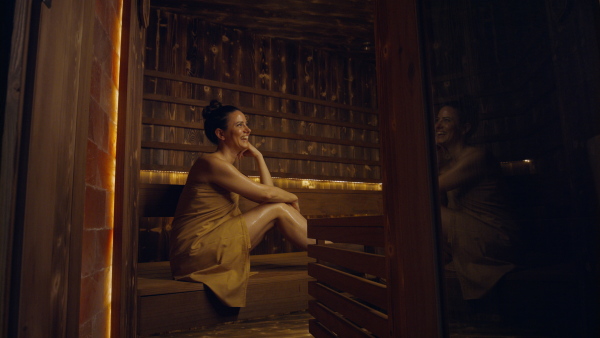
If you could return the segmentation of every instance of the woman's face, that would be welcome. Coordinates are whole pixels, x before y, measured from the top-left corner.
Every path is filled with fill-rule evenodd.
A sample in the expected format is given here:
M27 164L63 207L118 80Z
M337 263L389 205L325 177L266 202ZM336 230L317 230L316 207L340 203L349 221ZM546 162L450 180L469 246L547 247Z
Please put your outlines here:
M229 143L230 145L240 149L241 150L247 149L249 146L249 137L251 130L247 124L247 120L245 116L242 112L238 110L233 112L228 115L227 125L227 129L224 133L224 137L223 142Z
M463 132L458 113L455 108L448 106L444 106L439 111L436 119L435 128L435 140L437 145L447 145L450 143L462 141L463 137Z

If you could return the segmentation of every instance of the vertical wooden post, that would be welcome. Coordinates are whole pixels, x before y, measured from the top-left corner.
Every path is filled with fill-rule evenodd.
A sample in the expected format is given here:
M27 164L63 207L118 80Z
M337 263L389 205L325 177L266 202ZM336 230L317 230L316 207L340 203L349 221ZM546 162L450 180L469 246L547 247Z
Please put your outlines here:
M2 188L5 188L5 169L18 168L18 173L10 172L15 182L10 184L10 219L13 233L11 290L7 329L1 329L11 337L77 337L81 272L81 225L84 219L85 172L79 169L85 167L91 66L92 62L91 47L93 3L72 0L54 3L51 9L38 3L15 2L15 27L10 64L11 89L7 98L7 115L10 119L10 138L6 148L11 154L6 165L2 162Z
M438 283L437 253L435 224L437 203L433 193L437 183L432 180L432 148L429 131L430 127L426 108L423 85L417 4L417 0L378 0L376 4L376 25L377 69L382 151L382 162L385 224L386 228L386 253L388 260L389 323L390 337L435 337L443 335L441 309L441 298Z
M143 84L143 68L146 21L149 1L123 0L121 48L121 58L119 80L119 89L116 166L115 175L115 205L113 243L113 265L111 317L111 337L135 337L137 325L137 286L136 282L138 221L137 203L140 166L140 155Z

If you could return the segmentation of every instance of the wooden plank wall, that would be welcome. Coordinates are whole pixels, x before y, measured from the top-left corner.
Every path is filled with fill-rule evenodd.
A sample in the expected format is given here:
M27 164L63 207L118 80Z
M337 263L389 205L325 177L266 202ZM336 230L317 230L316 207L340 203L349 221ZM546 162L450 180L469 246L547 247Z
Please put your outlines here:
M267 163L275 176L380 182L378 121L377 117L374 62L364 56L320 50L294 42L258 36L243 31L205 22L192 17L153 10L148 30L142 150L142 169L187 171L199 152L207 152L215 149L203 135L201 110L212 98L237 106L249 115L250 125L253 130L251 140L267 157ZM255 169L250 162L241 166L242 171L252 175Z
M9 73L11 89L7 98L7 124L5 136L2 153L13 157L2 157L2 175L10 167L19 169L8 187L3 179L0 189L9 189L5 194L12 193L15 199L10 211L12 224L1 224L13 231L14 240L11 248L12 273L9 278L10 290L9 311L2 320L7 320L7 331L3 326L0 335L8 337L77 337L79 331L80 289L82 270L82 225L84 221L85 173L86 158L93 50L93 3L72 0L57 2L50 8L40 2L15 1L15 27ZM20 122L13 125L14 118Z
M192 16L172 13L152 8L147 34L142 131L141 170L150 170L187 172L199 153L214 151L215 147L205 138L201 110L212 98L237 106L248 115L252 134L250 140L263 154L274 177L352 181L376 183L381 181L375 67L374 58L363 53L339 52L311 47L308 43L265 37L201 20ZM170 218L144 219L140 235L140 261L166 259L166 239ZM271 231L253 254L285 252L293 251L277 231ZM247 175L257 175L252 161L242 161L238 166ZM377 195L374 209L369 214L381 214L381 194ZM345 207L329 215L351 216ZM322 197L331 198L331 191Z
M145 44L144 8L147 12L148 7L138 9L138 1L123 0L123 8L120 71L119 82L118 121L117 130L115 182L115 220L113 231L112 300L111 313L111 337L131 337L136 336L138 306L137 301L137 272L138 229L139 223L138 206L140 162L139 149L141 134L141 116L143 89L143 71Z

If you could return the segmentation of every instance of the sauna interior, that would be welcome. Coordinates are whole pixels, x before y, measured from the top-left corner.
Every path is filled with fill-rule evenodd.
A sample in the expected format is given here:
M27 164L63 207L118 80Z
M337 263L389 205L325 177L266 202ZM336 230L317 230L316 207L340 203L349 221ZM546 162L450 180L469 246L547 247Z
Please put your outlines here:
M316 337L599 337L600 149L599 59L600 5L596 0L101 0L5 0L0 2L2 106L0 181L0 337L117 337L193 335L195 329L289 313L311 314L306 330ZM252 253L246 308L223 308L202 284L173 281L168 262L170 222L188 170L198 154L216 149L204 137L201 110L213 98L238 107L247 115L252 131L251 141L264 155L277 185L298 195L309 226L309 236L321 241L304 252L295 249L274 229ZM438 171L432 132L436 112L444 102L467 97L477 106L478 128L471 141L492 153L500 165L522 235L519 267L502 278L487 297L474 301L464 301L456 274L440 262L440 207L444 204L436 189ZM257 178L250 160L236 163L244 174ZM254 203L242 200L241 209L251 208Z
M162 311L178 305L176 292L182 283L155 279L158 269L164 271L160 278L171 279L168 269L169 231L175 205L188 171L199 154L216 150L203 132L202 109L213 99L238 107L246 114L252 131L250 141L264 155L276 185L299 195L303 215L309 219L367 216L383 214L374 40L374 9L371 1L329 1L312 3L301 1L244 3L237 1L152 1L146 34L140 165L140 214L138 264L140 332L144 334L201 326L225 319L193 319L179 326ZM251 310L255 300L250 295L267 291L253 289L255 279L267 279L268 273L262 269L249 283L249 306L228 320L304 310L308 307L306 253L291 255L296 249L282 237L278 229L274 228L268 232L260 245L252 250L252 270L261 269L268 254L282 266L273 274L299 274L294 280L275 279L268 287L272 293L288 293L279 299L262 300L270 312ZM241 159L236 166L251 178L259 179L253 161ZM302 290L295 301L286 303L284 298L299 291L285 291L290 287ZM257 204L242 198L239 205L242 212ZM194 309L185 314L190 317L200 310ZM164 283L161 290L156 283ZM171 293L168 297L158 293Z
M237 106L248 115L252 132L251 141L265 156L277 185L300 195L303 214L317 227L319 219L382 215L382 178L375 54L373 5L372 1L329 2L308 4L299 2L246 4L223 1L152 1L146 43L142 129L140 185L141 202L139 249L140 271L168 260L168 239L171 217L157 217L172 214L174 205L153 200L157 194L165 194L173 202L197 154L215 149L203 135L201 109L213 98ZM583 5L573 8L572 2L459 2L429 1L422 7L424 58L431 115L442 103L469 95L478 106L480 123L472 142L495 153L507 179L526 243L522 258L525 271L508 276L494 295L476 305L461 299L456 277L447 271L444 282L450 332L458 333L478 325L490 332L562 332L567 328L585 335L593 305L579 296L591 276L579 265L591 262L594 245L586 234L595 234L592 175L586 162L587 154L567 143L591 141L598 129L598 113L592 76L567 77L588 65L598 75L592 56L595 49L577 49L570 41L569 34L584 31L585 47L594 41L593 27L574 27ZM295 250L274 228L251 254L257 259L262 255L291 253ZM351 248L383 256L383 240ZM368 311L380 313L371 321L385 326L385 305L371 307ZM250 177L256 176L255 168L241 160L238 168ZM509 300L526 310L516 311L500 301L502 297L521 297ZM503 311L512 313L509 323L497 319L507 315ZM563 49L575 49L575 55L562 55ZM242 200L241 209L251 208L253 203ZM372 279L384 284L385 272ZM561 207L567 199L573 208ZM577 118L572 118L572 108L578 111ZM547 298L536 303L531 297ZM570 141L578 133L581 141ZM310 309L319 316L321 309Z
M317 22L319 18L310 11L321 10L323 6L309 6L293 1L285 4L251 5L234 2L173 1L153 1L147 30L142 128L140 184L184 184L187 172L200 152L213 152L215 148L203 134L202 108L213 98L238 107L247 114L252 131L250 141L264 154L277 185L301 195L303 213L308 217L348 216L381 214L381 185L373 28L373 10L368 2L351 2L335 5L344 26ZM169 220L158 219L144 220L140 228L140 262L165 260ZM288 252L293 249L273 230L252 254L266 254ZM240 161L239 169L250 177L258 177L252 161ZM269 11L283 14L283 18L269 17ZM250 207L250 201L243 201L242 209Z

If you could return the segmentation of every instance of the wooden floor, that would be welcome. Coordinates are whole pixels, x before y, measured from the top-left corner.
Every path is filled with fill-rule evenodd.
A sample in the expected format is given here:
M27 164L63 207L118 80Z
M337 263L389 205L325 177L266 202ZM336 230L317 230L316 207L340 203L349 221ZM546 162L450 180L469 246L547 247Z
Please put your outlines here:
M222 337L235 338L258 337L287 338L291 338L312 337L308 328L308 321L313 317L305 311L300 311L289 314L273 316L231 323L227 323L200 329L180 331L154 336L160 338L213 338ZM544 338L549 337L544 335L510 334L473 328L456 328L450 327L449 338Z
M270 316L270 317L231 323L222 324L206 328L189 331L174 332L157 336L163 338L179 338L186 337L199 338L228 337L232 338L255 337L289 338L312 337L308 329L308 320L312 318L305 310L284 315Z
M251 256L251 272L257 273L250 277L248 287L247 306L243 308L230 308L222 306L209 291L204 289L203 283L180 282L172 280L168 262L143 263L138 266L139 335L145 336L212 326L227 322L233 322L303 311L308 308L308 281L312 280L307 273L307 263L314 260L307 257L306 252Z

